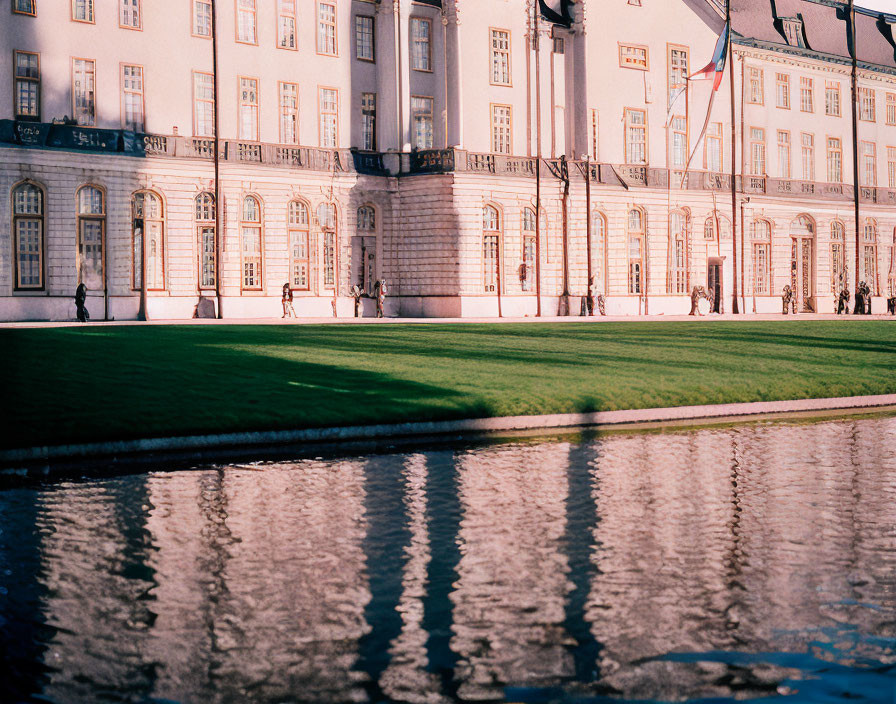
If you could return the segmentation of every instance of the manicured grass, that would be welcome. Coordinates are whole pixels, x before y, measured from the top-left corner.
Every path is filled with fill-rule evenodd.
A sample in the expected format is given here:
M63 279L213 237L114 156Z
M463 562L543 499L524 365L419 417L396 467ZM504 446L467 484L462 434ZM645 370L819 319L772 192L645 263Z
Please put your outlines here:
M0 358L7 373L2 396L2 447L190 434L527 414L535 414L889 393L896 393L896 323L883 321L730 322L638 322L589 324L257 326L127 326L0 330Z

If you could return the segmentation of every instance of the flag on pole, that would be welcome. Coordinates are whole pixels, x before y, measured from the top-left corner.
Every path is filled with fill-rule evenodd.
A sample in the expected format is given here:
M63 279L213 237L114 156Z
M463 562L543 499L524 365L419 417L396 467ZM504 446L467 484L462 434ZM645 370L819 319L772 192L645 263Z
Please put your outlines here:
M714 80L713 91L718 90L722 80L725 67L728 47L729 33L729 27L727 23L719 37L712 56L712 60L701 70L689 76L689 80Z

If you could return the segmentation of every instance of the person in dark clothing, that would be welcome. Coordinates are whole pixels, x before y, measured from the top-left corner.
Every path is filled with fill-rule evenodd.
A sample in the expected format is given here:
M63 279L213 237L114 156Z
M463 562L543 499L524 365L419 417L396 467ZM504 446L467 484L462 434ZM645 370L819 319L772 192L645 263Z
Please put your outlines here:
M857 315L864 314L866 309L865 294L865 289L866 287L865 282L860 282L857 288L853 314Z
M387 292L388 292L385 278L376 283L376 294L377 298L376 317L380 318L384 317L384 306Z
M837 314L849 314L849 309L850 293L848 289L844 288L839 294L838 303Z
M89 319L89 313L86 308L85 303L86 303L87 289L83 282L78 285L74 299L75 301L77 313L77 320L83 323Z
M360 285L354 284L351 289L351 294L354 300L354 317L356 318L360 317L360 302L362 295L362 291Z
M289 317L291 315L294 319L296 316L293 306L293 293L288 282L283 285L282 294L283 318Z

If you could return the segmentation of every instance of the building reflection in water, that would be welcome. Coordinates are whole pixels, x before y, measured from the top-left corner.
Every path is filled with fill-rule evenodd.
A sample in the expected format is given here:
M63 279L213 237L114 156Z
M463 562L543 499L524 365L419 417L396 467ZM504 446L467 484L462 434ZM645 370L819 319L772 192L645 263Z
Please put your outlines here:
M33 516L38 530L30 544L20 526L4 530L0 558L24 567L4 573L0 616L34 641L21 650L33 659L31 691L54 701L128 700L357 702L378 700L421 704L502 699L509 687L558 688L577 694L615 693L638 699L762 695L801 671L792 661L743 664L718 653L795 653L858 668L896 663L896 420L868 419L804 425L753 425L727 429L601 436L578 441L523 442L472 449L158 473L0 493L3 516ZM685 663L669 653L704 653ZM16 688L28 676L17 658Z

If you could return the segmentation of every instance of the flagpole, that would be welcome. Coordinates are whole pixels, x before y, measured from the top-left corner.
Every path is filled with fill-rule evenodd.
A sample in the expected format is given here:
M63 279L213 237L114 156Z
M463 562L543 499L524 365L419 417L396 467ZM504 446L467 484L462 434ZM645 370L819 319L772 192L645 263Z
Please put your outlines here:
M735 88L733 50L733 40L731 26L731 0L726 2L726 25L728 33L728 55L730 86L731 145L731 190L732 212L732 253L733 291L732 314L739 315L737 271L737 195L736 172L736 139Z
M855 5L854 0L849 0L849 12L851 68L852 128L854 207L855 231L855 269L854 284L857 299L860 274L860 197L858 151L858 87L856 34L855 21Z
M539 20L540 11L539 0L533 0L534 20L535 76L536 85L535 89L536 99L536 200L535 227L535 247L536 251L535 264L536 292L536 316L540 318L542 313L541 296L541 273L540 269L541 253L541 196L540 173L542 151L540 71L540 53Z

